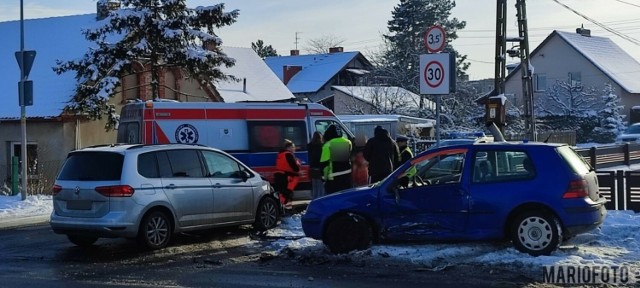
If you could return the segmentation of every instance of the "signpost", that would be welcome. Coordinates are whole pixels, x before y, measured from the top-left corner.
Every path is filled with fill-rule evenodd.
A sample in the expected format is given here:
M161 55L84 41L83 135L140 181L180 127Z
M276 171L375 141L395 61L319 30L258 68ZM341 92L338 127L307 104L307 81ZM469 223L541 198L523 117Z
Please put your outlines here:
M420 55L420 93L436 95L436 142L439 143L440 137L440 116L441 102L440 95L452 93L451 88L455 89L455 73L450 73L455 70L455 63L454 54L440 53L446 47L446 32L442 27L437 25L429 28L424 35L424 44L429 54Z
M424 42L428 52L431 53L436 53L441 52L444 48L446 44L446 37L445 30L440 26L431 26L426 32L424 38Z
M448 53L439 53L437 54L426 54L420 55L420 69L421 73L420 78L420 94L450 94L450 61Z

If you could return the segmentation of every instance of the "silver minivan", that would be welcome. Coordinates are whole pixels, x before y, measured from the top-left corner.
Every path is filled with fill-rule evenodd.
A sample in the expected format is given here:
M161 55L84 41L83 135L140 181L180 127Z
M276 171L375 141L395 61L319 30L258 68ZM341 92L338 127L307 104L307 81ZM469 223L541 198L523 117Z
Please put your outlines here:
M72 243L81 246L90 246L101 237L122 237L136 239L147 249L159 249L168 245L174 233L228 226L251 224L258 230L266 230L276 226L281 213L281 206L269 183L258 174L230 155L220 150L203 146L177 144L155 145L123 145L114 144L90 147L70 152L53 186L53 210L49 224L55 233L65 234Z

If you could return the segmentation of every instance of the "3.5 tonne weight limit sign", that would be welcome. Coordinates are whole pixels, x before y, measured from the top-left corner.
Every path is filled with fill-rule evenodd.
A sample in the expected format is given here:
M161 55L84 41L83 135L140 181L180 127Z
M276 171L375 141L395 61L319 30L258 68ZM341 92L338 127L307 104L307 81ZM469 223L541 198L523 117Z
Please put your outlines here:
M450 62L448 53L440 53L438 54L424 54L420 56L420 94L450 94Z

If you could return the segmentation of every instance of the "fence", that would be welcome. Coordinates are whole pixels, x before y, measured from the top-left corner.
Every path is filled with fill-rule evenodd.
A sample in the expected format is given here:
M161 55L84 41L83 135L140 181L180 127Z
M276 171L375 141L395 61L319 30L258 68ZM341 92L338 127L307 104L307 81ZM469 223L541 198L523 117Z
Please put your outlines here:
M38 168L34 175L28 175L27 191L29 195L42 194L50 194L53 183L58 172L61 167L63 161L43 161L38 163ZM4 183L0 189L0 195L12 195L11 186L11 167L6 165L0 165L0 171L8 171L9 175L5 178ZM13 193L19 193L18 191Z

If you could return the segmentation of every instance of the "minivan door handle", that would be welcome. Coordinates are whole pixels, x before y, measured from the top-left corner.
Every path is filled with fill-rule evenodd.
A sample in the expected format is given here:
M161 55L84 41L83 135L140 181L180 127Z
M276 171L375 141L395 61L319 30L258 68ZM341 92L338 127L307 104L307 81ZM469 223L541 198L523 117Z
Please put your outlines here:
M175 189L176 187L176 185L174 184L170 184L166 186L165 185L165 189Z
M219 183L217 183L213 185L213 188L220 188L223 186Z

